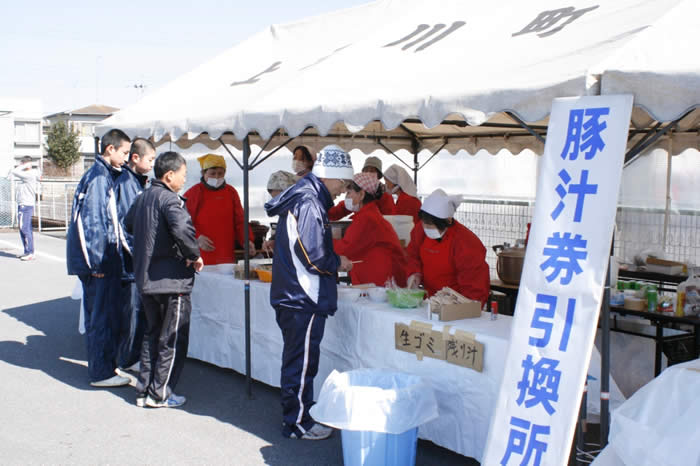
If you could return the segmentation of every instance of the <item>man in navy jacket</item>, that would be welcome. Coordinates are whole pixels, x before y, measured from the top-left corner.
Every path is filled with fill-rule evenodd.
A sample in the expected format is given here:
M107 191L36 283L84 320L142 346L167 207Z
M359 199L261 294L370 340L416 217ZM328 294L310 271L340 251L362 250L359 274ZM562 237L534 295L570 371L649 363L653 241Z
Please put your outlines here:
M69 275L77 275L82 283L87 347L88 373L91 385L97 387L109 387L127 385L130 379L115 375L117 342L121 324L121 267L124 248L129 249L119 222L115 195L113 187L130 150L130 139L125 133L117 129L112 129L103 136L101 142L101 156L96 155L94 164L82 177L76 189L72 207L71 221L67 236L67 267Z
M281 393L283 412L283 436L291 438L318 440L328 438L333 430L314 422L309 413L313 400L313 380L318 370L321 342L327 317L334 314L337 308L337 271L350 271L352 264L347 258L335 254L327 212L336 197L343 192L353 175L350 156L339 147L331 145L322 150L312 172L265 205L268 216L280 216L276 234L275 249L270 297L284 341L281 377Z
M125 254L123 258L121 283L122 287L122 327L120 332L118 344L117 363L119 367L136 371L138 365L145 326L145 319L142 309L140 296L134 280L133 259L131 254ZM128 163L123 165L121 174L116 180L114 189L117 201L117 210L120 223L124 229L124 218L136 198L146 187L148 180L147 174L153 169L155 158L155 147L149 140L142 138L135 138L132 142ZM133 236L125 230L125 237L131 251L133 252Z

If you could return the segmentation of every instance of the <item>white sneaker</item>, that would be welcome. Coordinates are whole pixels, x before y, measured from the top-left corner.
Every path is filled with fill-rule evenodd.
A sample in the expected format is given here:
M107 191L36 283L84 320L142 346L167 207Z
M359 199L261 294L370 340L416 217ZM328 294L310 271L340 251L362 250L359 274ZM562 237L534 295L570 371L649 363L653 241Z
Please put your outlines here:
M35 256L32 254L28 254L20 257L20 260L23 261L31 261L35 259Z
M91 386L96 387L102 388L107 387L117 387L122 386L129 385L131 379L117 375L113 376L113 377L99 381L90 383Z
M328 439L332 435L333 429L329 427L324 426L320 424L316 423L299 438L305 440L323 440ZM293 432L290 437L295 439L299 437Z

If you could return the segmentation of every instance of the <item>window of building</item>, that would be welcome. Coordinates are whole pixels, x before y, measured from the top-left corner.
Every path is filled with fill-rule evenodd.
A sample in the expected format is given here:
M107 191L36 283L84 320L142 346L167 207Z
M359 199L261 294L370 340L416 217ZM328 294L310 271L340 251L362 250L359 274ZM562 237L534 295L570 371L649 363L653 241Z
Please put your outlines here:
M41 126L39 122L31 122L15 121L15 143L22 144L40 144L41 140Z

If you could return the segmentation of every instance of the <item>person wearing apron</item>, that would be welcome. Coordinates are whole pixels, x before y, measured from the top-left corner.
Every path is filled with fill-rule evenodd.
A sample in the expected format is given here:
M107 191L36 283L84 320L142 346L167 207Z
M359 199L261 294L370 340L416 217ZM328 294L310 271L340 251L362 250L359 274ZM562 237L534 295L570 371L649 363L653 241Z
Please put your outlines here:
M454 219L454 214L461 201L461 196L449 196L439 188L426 198L419 213L421 222L414 227L408 248L409 264L407 270L409 288L418 286L422 283L430 297L446 286L475 301L486 302L490 291L490 274L488 265L485 260L486 248L474 233Z
M244 214L239 195L235 188L225 182L226 163L223 156L212 154L208 154L198 158L202 171L202 177L201 182L193 186L185 193L186 205L194 224L202 258L205 265L211 265L229 263L235 263L235 253L236 245L243 247L244 235ZM249 229L249 245L251 258L256 253L253 241L253 231Z

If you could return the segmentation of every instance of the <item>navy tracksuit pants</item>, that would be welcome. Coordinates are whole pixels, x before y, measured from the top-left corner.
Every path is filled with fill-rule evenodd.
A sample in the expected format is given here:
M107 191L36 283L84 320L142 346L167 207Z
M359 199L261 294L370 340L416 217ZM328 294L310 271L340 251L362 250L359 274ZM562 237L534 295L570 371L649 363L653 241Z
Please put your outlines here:
M320 352L320 345L323 335L327 316L322 314L315 314L281 308L276 308L276 320L282 332L283 342L283 347L281 377L281 402L283 410L283 435L287 437L293 432L300 436L313 426L314 422L310 415L309 410L313 404L313 381L318 371Z
M34 247L32 225L32 218L34 210L34 206L28 205L18 205L18 221L21 239L24 249L24 254L34 254Z
M122 297L123 301L122 305L121 328L118 347L117 365L122 368L128 368L140 360L141 348L146 325L145 318L141 302L141 296L135 282L122 280Z
M121 323L121 278L119 273L98 278L88 275L79 276L83 286L83 301L85 316L85 325L87 345L88 375L91 382L96 382L110 378L115 375L117 346Z

